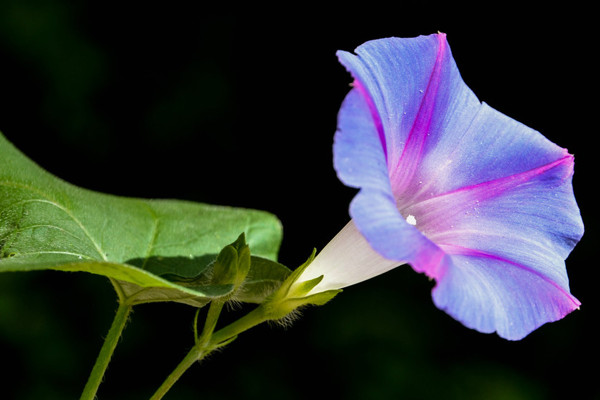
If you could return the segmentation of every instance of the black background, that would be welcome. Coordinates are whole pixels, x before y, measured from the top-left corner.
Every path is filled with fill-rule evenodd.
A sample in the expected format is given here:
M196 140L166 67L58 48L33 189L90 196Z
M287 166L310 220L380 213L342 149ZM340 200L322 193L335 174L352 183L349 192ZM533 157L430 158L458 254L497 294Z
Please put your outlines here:
M179 199L261 209L277 214L285 229L280 261L294 269L316 248L322 248L348 220L347 206L355 192L338 182L330 159L337 112L351 80L334 56L337 49L352 50L366 40L390 36L408 37L445 31L464 80L483 102L538 130L576 156L574 188L588 232L567 262L572 291L582 302L582 309L516 343L471 331L435 308L429 296L432 283L406 266L349 289L325 307L308 309L289 329L264 325L244 334L222 352L188 371L165 399L303 399L327 392L331 398L356 399L507 399L600 398L595 382L598 351L595 328L597 265L593 262L597 213L594 206L596 113L593 28L590 10L567 8L527 8L509 5L442 9L433 4L396 3L393 8L368 3L352 10L348 4L334 13L291 6L216 13L183 3L125 5L118 3L24 2L9 0L0 3L0 129L9 140L47 170L76 185L124 196ZM108 280L86 274L36 273L0 275L0 352L5 370L0 376L2 399L77 399L117 306ZM147 399L192 345L193 308L176 303L137 306L98 393L101 399Z

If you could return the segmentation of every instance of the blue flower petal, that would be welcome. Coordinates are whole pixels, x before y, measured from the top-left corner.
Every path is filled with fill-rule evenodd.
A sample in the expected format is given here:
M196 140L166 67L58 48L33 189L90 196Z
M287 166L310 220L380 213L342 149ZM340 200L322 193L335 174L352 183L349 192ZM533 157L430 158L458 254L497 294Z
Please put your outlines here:
M504 338L519 339L546 322L556 321L580 305L570 293L564 261L583 233L581 218L573 195L571 181L573 162L572 156L533 130L479 102L462 80L443 34L411 39L391 38L368 42L358 48L355 55L339 51L340 60L354 76L355 83L340 112L334 148L336 171L345 184L362 189L351 204L350 211L357 227L374 249L387 258L408 262L417 271L424 272L438 281L433 294L436 305L468 326L484 332L496 332Z
M409 209L419 217L420 227L448 256L450 262L440 270L433 294L435 304L466 325L484 332L497 331L499 335L508 339L520 339L544 323L557 320L580 306L579 301L571 295L564 260L581 236L583 229L571 187L572 157L566 156L551 164L515 175L451 192L414 205Z
M456 254L451 257L451 261L442 279L438 279L438 283L433 292L434 302L438 308L442 309L466 326L485 333L497 332L499 336L511 340L520 340L543 324L561 319L570 312L579 307L580 303L564 289L542 274L536 273L525 266L497 256L478 252L469 251L464 254Z

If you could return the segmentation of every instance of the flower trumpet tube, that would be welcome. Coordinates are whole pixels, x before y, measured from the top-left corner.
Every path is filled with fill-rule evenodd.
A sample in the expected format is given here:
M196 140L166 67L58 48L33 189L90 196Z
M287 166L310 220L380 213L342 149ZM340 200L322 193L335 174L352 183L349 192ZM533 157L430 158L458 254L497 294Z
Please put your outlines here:
M348 186L360 189L350 206L351 221L305 270L299 281L324 276L311 292L342 288L371 278L404 263L437 281L432 293L434 304L468 327L487 333L496 332L505 339L519 340L545 323L559 320L581 305L571 293L564 261L583 234L583 225L572 189L573 156L534 130L502 114L479 100L462 80L444 33L410 39L392 38L370 41L358 47L354 54L340 51L337 56L354 78L353 87L341 106L334 143L334 165L340 180Z
M369 279L395 268L403 263L396 260L386 259L373 249L351 220L327 245L310 264L298 279L297 283L308 281L323 276L322 280L312 289L311 293L340 289Z

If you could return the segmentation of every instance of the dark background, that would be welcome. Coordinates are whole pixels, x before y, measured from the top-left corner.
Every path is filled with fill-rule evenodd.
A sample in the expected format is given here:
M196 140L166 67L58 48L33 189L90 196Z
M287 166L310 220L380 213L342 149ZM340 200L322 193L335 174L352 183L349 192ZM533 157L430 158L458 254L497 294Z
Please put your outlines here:
M183 3L126 5L107 2L83 3L4 0L0 4L0 129L15 145L49 171L79 186L125 196L174 198L272 211L282 220L285 234L279 261L295 269L315 247L322 248L348 220L347 206L354 193L337 181L330 157L337 112L351 79L335 58L336 49L352 50L367 39L445 32L464 79L482 101L543 133L576 156L575 191L588 232L567 262L573 292L584 305L562 321L544 326L519 343L466 329L434 306L429 295L432 283L406 266L349 289L325 307L308 309L289 329L264 325L245 333L223 351L189 370L165 399L306 399L327 393L331 399L552 399L557 398L600 399L597 387L596 294L597 264L591 260L597 240L597 211L591 190L597 177L594 115L596 80L592 60L595 48L590 10L566 8L478 7L441 9L430 3L420 7L410 2L397 2L393 8L366 4L325 14L322 9L283 8L216 13ZM71 399L79 396L117 307L109 281L95 275L49 272L0 275L0 352L4 371L0 376L1 399ZM147 399L192 345L193 308L175 303L137 306L98 393L101 399Z

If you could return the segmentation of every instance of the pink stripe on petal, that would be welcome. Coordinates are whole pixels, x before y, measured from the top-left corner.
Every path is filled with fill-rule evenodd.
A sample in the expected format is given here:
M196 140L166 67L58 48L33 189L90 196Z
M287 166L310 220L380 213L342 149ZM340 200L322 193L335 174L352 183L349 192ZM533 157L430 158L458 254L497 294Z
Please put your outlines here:
M390 165L390 177L395 195L396 194L402 193L413 177L419 166L419 163L422 157L426 141L430 134L431 124L433 118L436 112L436 103L438 100L438 92L440 88L443 65L447 52L445 34L438 34L438 49L436 58L426 88L422 90L423 95L418 112L409 133L401 155L397 162Z
M555 281L531 267L506 258L501 256L469 248L450 244L437 244L449 255L460 255L498 261L516 267L545 281L555 288L571 301L574 308L578 308L582 303L577 299L566 289L557 284Z
M560 179L563 180L572 175L573 169L573 156L569 154L562 158L551 163L526 171L501 178L464 187L435 197L449 196L463 192L469 192L477 196L480 201L493 197L501 195L505 191L522 184L558 166L567 166L568 168Z
M507 191L525 184L556 168L565 168L558 176L552 175L547 179L555 179L558 186L573 174L573 156L569 154L560 159L533 169L501 178L468 186L435 196L409 206L402 210L403 215L415 215L417 222L417 227L425 233L430 239L434 239L436 234L441 233L439 228L440 224L444 225L454 215L462 213L467 209L477 209L483 202L500 196ZM443 231L449 229L444 227Z
M579 307L579 301L570 295L566 289L557 287L552 280L496 257L484 257L480 254L464 251L459 255L455 248L455 253L451 257L450 265L442 279L439 279L432 293L435 305L445 311L468 327L487 333L496 332L505 339L514 340L521 339L537 328L546 323L558 320Z
M353 85L363 97L368 106L370 112L380 141L382 146L384 155L387 161L387 145L383 126L381 118L373 101L369 93L365 88L363 84L357 79L354 80Z

